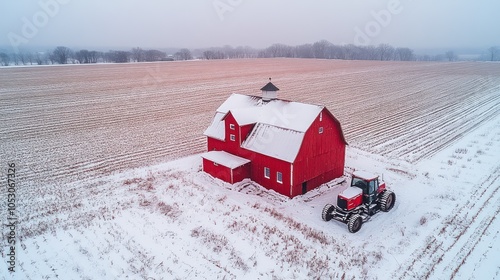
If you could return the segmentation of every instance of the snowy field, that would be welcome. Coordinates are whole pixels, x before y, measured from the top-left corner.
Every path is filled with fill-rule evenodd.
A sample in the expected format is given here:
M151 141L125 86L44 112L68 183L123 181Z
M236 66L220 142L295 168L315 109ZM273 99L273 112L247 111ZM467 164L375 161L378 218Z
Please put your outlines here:
M0 151L2 158L1 183L6 182L7 162L16 162L17 210L19 216L16 273L7 275L7 239L3 237L0 270L6 279L322 279L500 279L500 223L497 217L500 209L500 63L410 63L283 59L253 60L18 68L0 69ZM202 173L199 154L206 148L203 133L218 106L230 93L257 94L269 76L280 89L280 98L326 105L341 122L348 144L345 178L330 183L305 195L290 199L265 190L249 182L229 185ZM398 198L392 212L378 214L356 234L350 234L343 223L321 221L321 211L349 182L349 174L355 168L380 173ZM0 198L6 202L6 190L2 186Z

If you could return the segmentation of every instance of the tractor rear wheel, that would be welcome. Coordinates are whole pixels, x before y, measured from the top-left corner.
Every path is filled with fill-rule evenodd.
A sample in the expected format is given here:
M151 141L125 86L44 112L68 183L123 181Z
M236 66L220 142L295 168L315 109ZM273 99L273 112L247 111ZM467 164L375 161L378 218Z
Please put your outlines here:
M328 204L323 208L322 215L322 219L325 221L330 221L332 218L332 213L335 209L334 205Z
M358 214L353 214L348 220L348 224L347 222L348 228L348 229L351 233L355 233L359 231L362 225L363 221L362 217Z
M390 211L393 207L395 203L396 198L395 193L394 193L391 191L385 191L382 195L380 201L380 209L385 212L386 212Z

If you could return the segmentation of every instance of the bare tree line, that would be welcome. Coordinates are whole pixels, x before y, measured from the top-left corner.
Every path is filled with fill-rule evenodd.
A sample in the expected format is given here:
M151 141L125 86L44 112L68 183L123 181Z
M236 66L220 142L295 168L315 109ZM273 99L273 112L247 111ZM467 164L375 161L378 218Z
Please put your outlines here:
M344 45L335 45L325 40L321 40L312 44L307 44L296 46L290 46L282 44L275 44L259 52L257 56L265 58L272 57L309 58L324 59L358 60L403 61L409 61L418 60L435 61L444 60L444 56L424 56L416 55L412 49L405 47L394 47L388 44L381 44L377 46L357 46L352 44Z
M19 65L32 65L69 64L111 63L144 62L160 61L179 60L189 60L193 58L189 49L181 49L173 55L169 56L163 51L153 49L145 50L138 47L134 48L130 51L112 50L105 52L83 49L76 51L63 46L59 46L50 51L40 52L31 52L22 50L16 53L12 53L0 52L0 66Z
M416 55L412 49L404 47L394 47L388 44L381 44L377 46L336 45L324 40L310 44L305 44L294 46L277 43L263 49L257 49L246 46L233 47L228 45L222 47L190 50L183 48L174 53L169 55L165 52L153 49L143 49L139 47L133 48L129 51L117 50L112 50L105 52L83 49L76 51L61 45L50 51L40 52L21 51L14 53L0 52L0 66L19 65L77 64L104 63L150 62L157 61L190 60L194 58L207 60L218 59L263 58L274 58L278 57L295 58L333 59L352 60L409 61L455 61L459 59L458 55L452 50L436 55ZM500 48L493 46L488 49L486 53L475 59L486 61L500 61Z
M311 44L307 44L292 46L278 43L270 46L264 49L256 49L249 47L240 47L234 48L230 46L226 46L217 48L199 49L194 51L198 58L207 60L216 59L247 58L273 58L277 57L294 58L338 59L349 60L366 60L397 61L455 61L459 60L459 56L452 50L436 55L422 55L416 54L412 49L405 47L394 47L388 44L381 44L377 46L357 46L352 44L346 45L335 45L326 40L322 40ZM500 48L493 47L488 50L488 55L483 55L475 58L475 60L488 60L495 61L500 60Z
M259 50L253 48L248 46L242 46L234 47L226 45L222 47L217 47L206 49L200 49L194 50L194 54L200 58L209 60L212 59L232 59L253 58L257 58Z

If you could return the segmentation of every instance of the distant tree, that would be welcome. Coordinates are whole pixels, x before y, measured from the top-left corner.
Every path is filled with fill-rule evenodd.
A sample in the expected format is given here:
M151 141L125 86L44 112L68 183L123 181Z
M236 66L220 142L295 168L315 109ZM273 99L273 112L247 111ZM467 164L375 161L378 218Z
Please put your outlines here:
M378 60L379 58L379 51L377 47L371 46L358 46L351 44L342 47L343 49L344 59L359 60Z
M492 48L491 46L488 50L490 54L490 59L491 61L495 61L497 58L499 52L500 52L499 48L498 48L494 46Z
M26 53L24 51L20 51L16 53L16 55L18 58L18 60L23 64L21 65L26 65L27 60Z
M89 63L97 63L100 57L101 58L103 56L102 52L94 51L89 51Z
M15 65L19 65L19 57L17 53L12 53L10 56L11 60L14 64Z
M257 57L260 58L268 58L271 56L265 51L267 50L262 50L258 51Z
M156 61L161 61L162 59L166 57L166 53L158 50L148 50L144 52L144 60L149 62Z
M2 52L1 54L0 52L0 65L3 66L9 66L10 64L10 59L9 55L6 55L8 54Z
M236 55L236 51L232 46L228 45L224 45L221 50L225 55L226 57L231 58L236 58L237 54Z
M90 63L90 53L88 50L84 49L83 50L77 51L74 56L77 61L82 64Z
M350 45L346 45L348 51L349 57L349 59L354 60L362 60L366 59L366 54L367 52L365 48L367 47L363 46L357 46L353 44L348 44Z
M292 57L294 56L294 52L292 47L284 44L274 44L267 48L266 49L266 53L271 57Z
M235 48L234 53L235 53L234 58L246 58L250 57L252 52L250 47L247 47L239 46Z
M356 46L356 50L355 55L353 59L360 60L377 60L378 58L376 47L368 45L359 45L361 46Z
M245 58L246 56L245 51L246 53L246 49L243 47L239 46L235 48L234 47L233 53L233 57L231 58Z
M203 52L203 58L208 60L215 59L222 59L226 58L226 54L223 52L219 50L215 51L211 50L208 50Z
M258 51L255 49L249 46L242 46L237 48L242 50L241 51L243 54L244 55L240 58L253 58L257 57L257 55Z
M294 50L295 54L296 57L305 58L314 58L314 55L313 48L312 44L302 44L304 45L295 46Z
M193 59L193 58L192 54L190 50L186 48L184 48L175 53L175 55L176 59L181 60L189 60Z
M333 57L333 58L337 59L341 59L344 60L348 59L347 56L346 47L342 45L343 46L339 46L335 45L332 47Z
M332 45L333 44L326 40L322 40L317 42L316 42L312 45L313 53L315 58L330 58L330 54L329 49Z
M53 50L53 57L54 61L60 64L67 64L71 54L71 50L69 48L62 46L60 46Z
M141 62L145 61L145 57L144 50L141 48L137 47L132 49L131 54L132 60L136 62Z
M273 58L278 57L282 57L281 50L283 45L281 44L274 44L266 48L266 53L267 53Z
M213 53L213 58L216 59L224 59L228 58L228 55L224 52L222 50L218 50ZM235 58L234 55L233 58Z
M117 51L111 50L104 55L105 59L105 61L109 62L120 63L124 63L129 62L130 53L126 51Z
M208 60L213 59L214 59L214 52L212 51L206 50L208 51L204 51L203 54L204 59Z
M32 52L27 52L26 55L27 61L31 64L29 65L33 65L34 56Z
M36 52L34 56L35 58L35 62L36 60L37 65L42 65L44 60L44 54L40 52Z
M122 63L130 62L129 61L129 53L125 51L116 51L115 54L115 62Z
M381 44L377 46L378 57L383 61L392 60L394 56L395 48L388 44Z
M458 57L454 52L450 50L451 51L447 51L445 54L446 58L450 61L455 61L459 58Z
M409 61L413 60L414 57L413 50L412 50L408 48L397 48L395 51L399 59L399 60L404 61Z

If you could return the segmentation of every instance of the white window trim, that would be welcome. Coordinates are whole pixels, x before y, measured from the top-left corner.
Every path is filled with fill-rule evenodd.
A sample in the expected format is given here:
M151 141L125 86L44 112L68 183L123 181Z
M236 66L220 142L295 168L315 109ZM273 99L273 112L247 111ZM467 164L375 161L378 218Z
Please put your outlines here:
M319 134L322 134L324 132L324 128L323 127L319 127Z
M235 125L234 124L230 124L230 128L231 130L235 130Z
M277 178L277 182L282 184L283 182L283 174L281 172L277 172L277 176L276 174ZM281 180L278 178L280 178L279 174L280 176L281 174Z
M323 118L322 117L322 112L320 112L319 121L321 122Z
M234 134L230 134L230 140L232 141L236 141L235 136Z
M271 174L270 169L271 168L266 167L264 167L264 177L268 179L270 179L270 172ZM266 174L269 173L269 175ZM269 171L269 172L265 172L268 171Z

